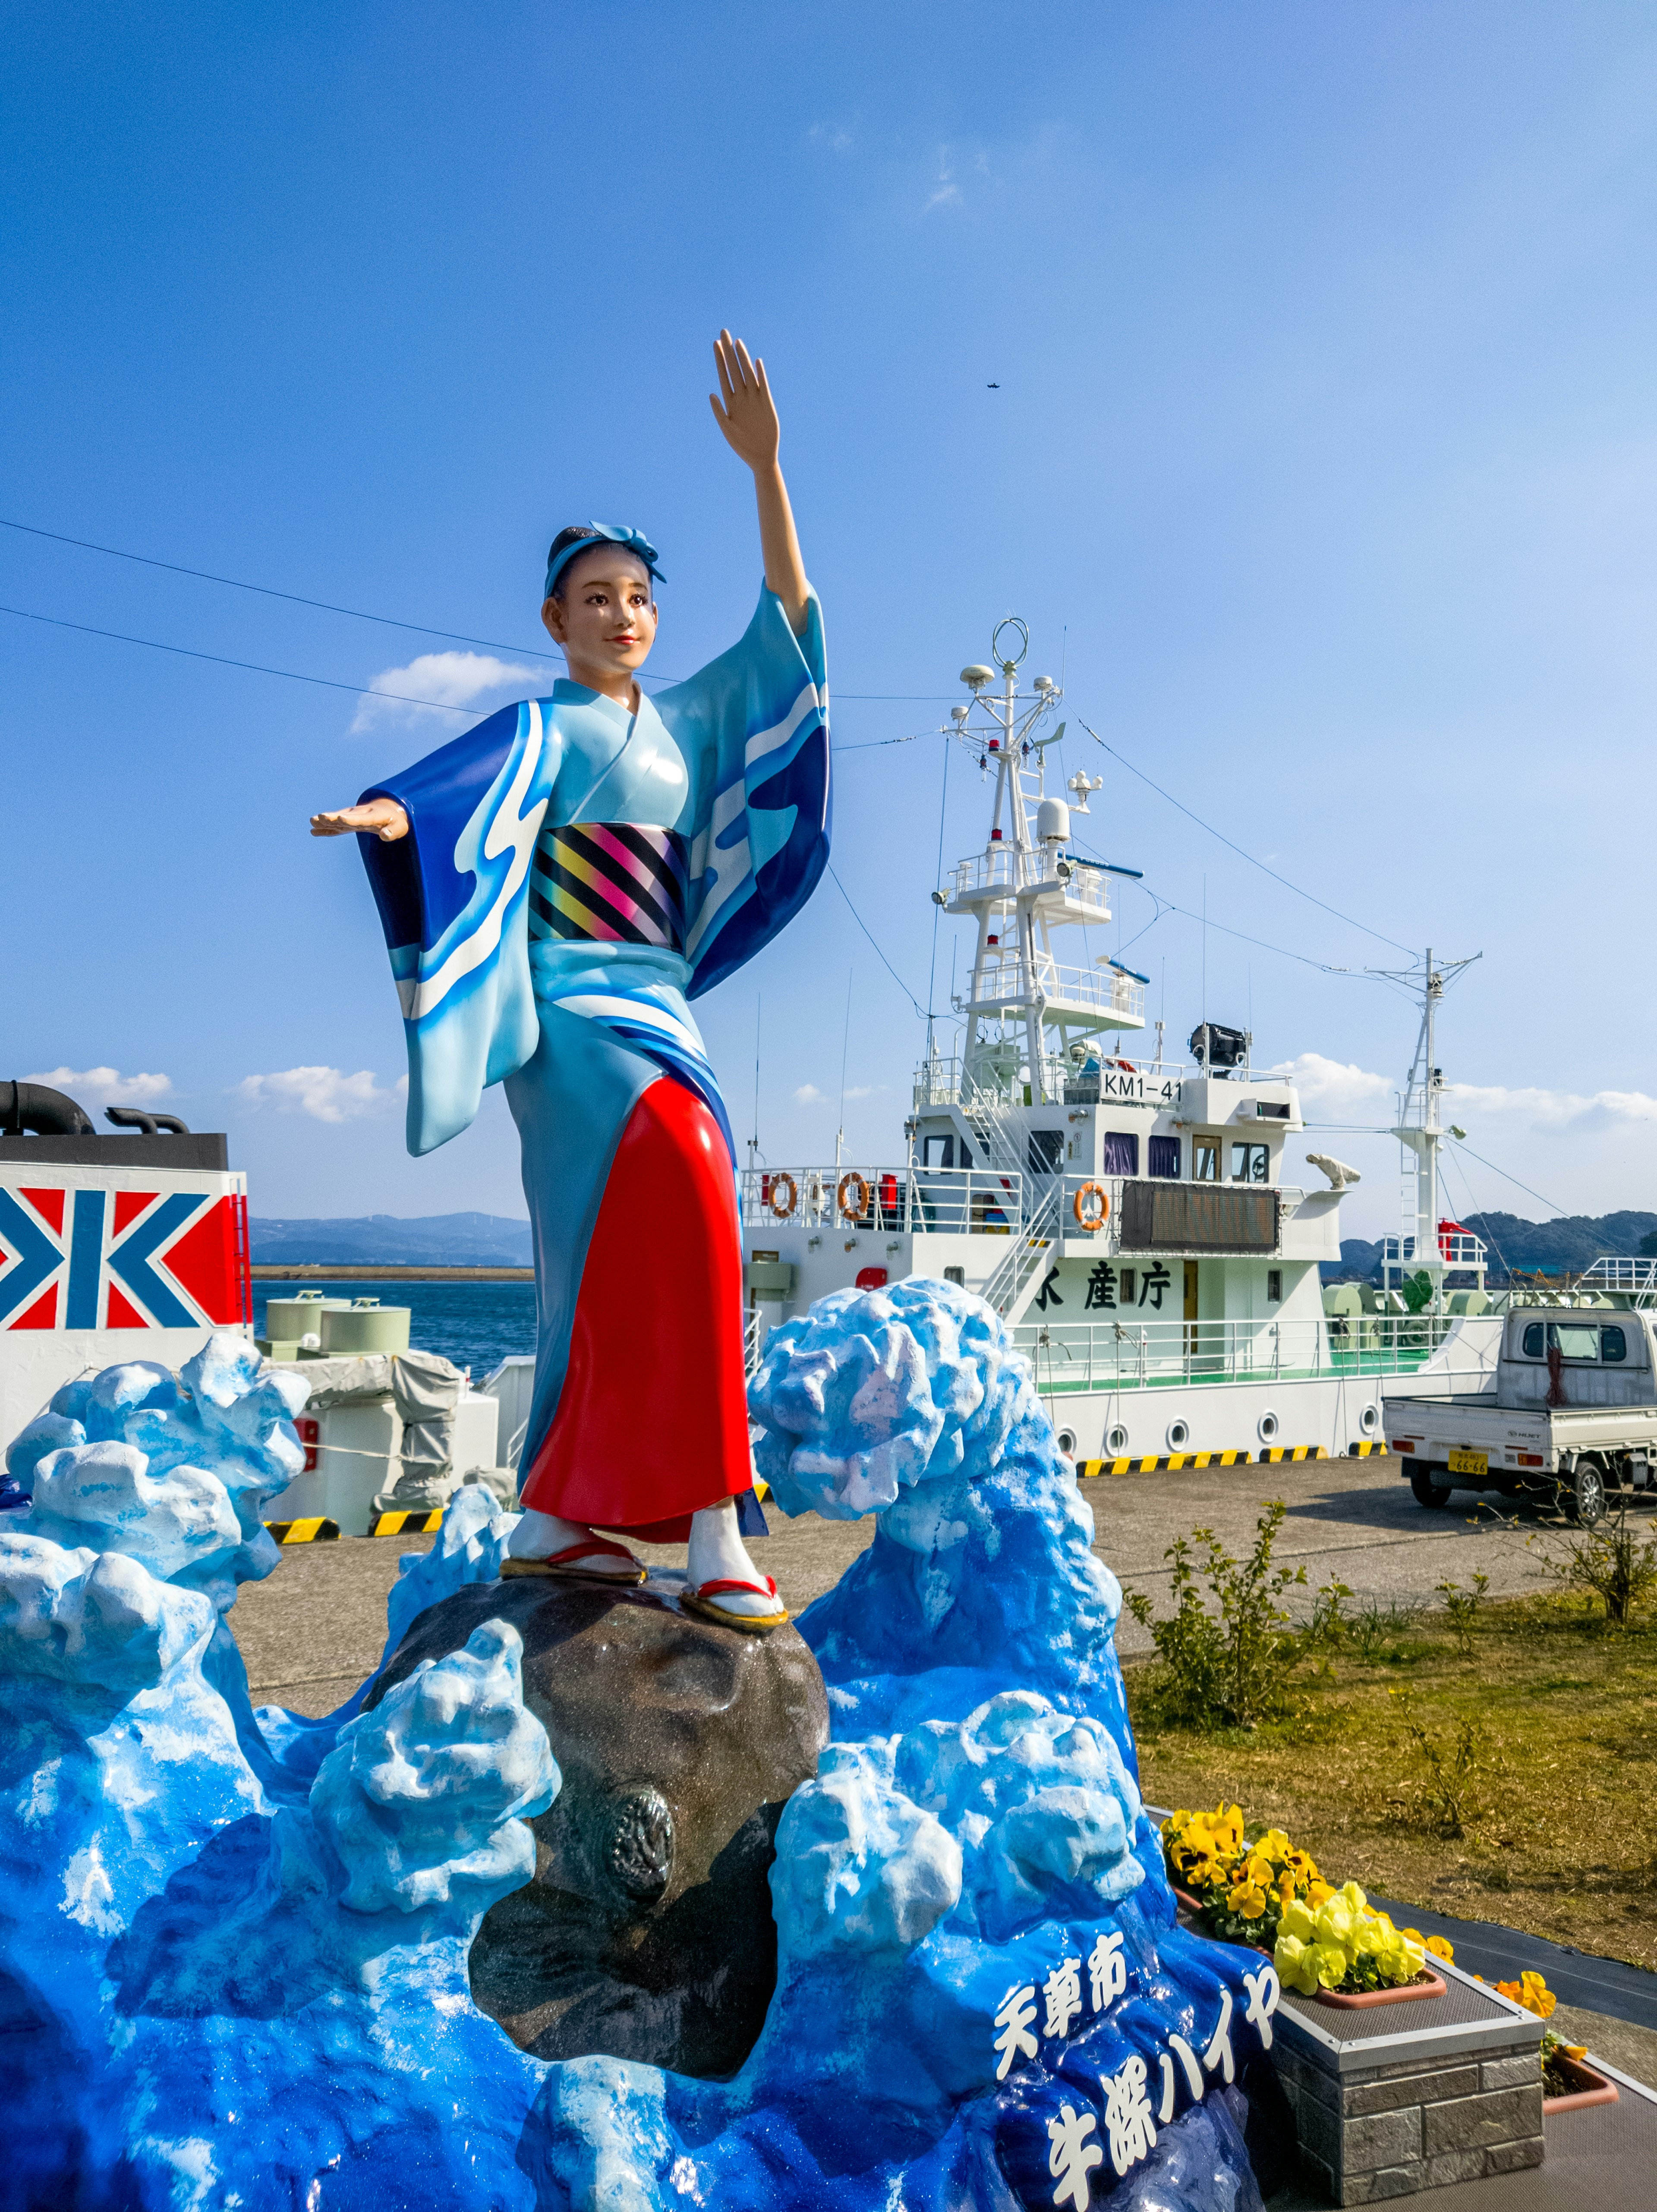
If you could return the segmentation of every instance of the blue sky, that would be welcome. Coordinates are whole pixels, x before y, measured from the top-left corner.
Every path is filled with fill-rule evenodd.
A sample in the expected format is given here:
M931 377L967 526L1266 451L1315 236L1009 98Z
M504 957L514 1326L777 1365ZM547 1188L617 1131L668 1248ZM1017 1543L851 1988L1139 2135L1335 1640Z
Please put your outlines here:
M1254 1028L1258 1060L1296 1064L1324 1119L1380 1121L1414 1039L1410 1006L1387 985L1323 970L1404 963L1398 945L1483 955L1449 1000L1440 1052L1474 1149L1560 1207L1656 1206L1657 1072L1640 915L1649 841L1657 467L1657 22L1636 5L880 6L760 8L54 7L12 13L0 103L7 520L518 648L535 647L541 560L556 526L594 514L647 527L667 574L655 666L685 672L740 630L759 576L750 486L709 417L710 337L726 321L765 355L783 411L784 460L828 628L839 761L836 869L907 989L926 1000L942 756L935 729L997 617L1018 610L1067 700L1132 766L1348 922L1274 881L1087 744L1065 763L1105 775L1093 834L1185 916L1125 894L1119 932L1177 1042L1206 1012ZM364 878L349 846L311 842L304 823L465 723L4 616L6 1073L73 1072L86 1104L145 1097L230 1136L260 1214L522 1211L512 1131L496 1095L470 1133L417 1164L402 1152L399 1023ZM698 1008L746 1136L758 1026L760 1139L774 1162L832 1158L849 989L848 1134L863 1157L894 1156L921 1025L832 883L781 941ZM544 685L535 660L302 608L0 529L4 605L313 676L490 705ZM1349 1231L1393 1227L1395 1148L1354 1135L1330 1146L1365 1167ZM947 860L981 842L983 792L957 763L942 838ZM1548 1208L1473 1161L1453 1204Z

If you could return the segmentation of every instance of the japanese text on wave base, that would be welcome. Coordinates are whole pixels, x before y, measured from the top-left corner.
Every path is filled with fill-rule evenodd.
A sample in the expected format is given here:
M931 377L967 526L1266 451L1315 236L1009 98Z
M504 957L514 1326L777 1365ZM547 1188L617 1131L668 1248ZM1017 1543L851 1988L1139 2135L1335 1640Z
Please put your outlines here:
M1231 2034L1234 1997L1224 1989L1216 2026L1200 2055L1178 2033L1158 2055L1161 2094L1153 2111L1147 2059L1136 2053L1106 2082L1105 2145L1096 2142L1097 2118L1065 2104L1048 2124L1050 2172L1058 2179L1052 2202L1086 2212L1092 2198L1087 2174L1109 2157L1118 2179L1148 2154L1157 2141L1156 2126L1173 2120L1181 2076L1192 2103L1203 2098L1206 2070L1230 2084L1236 2075ZM1003 2080L1017 2060L1038 2057L1040 2048L1033 2030L1039 2011L1035 1984L1010 1988L995 2016L997 2081ZM1084 2008L1079 1958L1065 1958L1042 1983L1043 2039L1063 2041ZM1101 1933L1087 1959L1092 2014L1101 2014L1127 1988L1123 1935ZM1255 1972L1245 1972L1246 2020L1258 2031L1263 2049L1270 2049L1280 1985L1274 1967L1267 1961Z

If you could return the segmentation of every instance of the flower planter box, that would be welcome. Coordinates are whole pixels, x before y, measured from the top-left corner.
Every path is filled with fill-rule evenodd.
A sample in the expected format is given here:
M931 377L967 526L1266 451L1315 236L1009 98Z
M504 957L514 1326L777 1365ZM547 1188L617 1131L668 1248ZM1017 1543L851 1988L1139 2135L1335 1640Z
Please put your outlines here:
M1555 2057L1555 2067L1575 2085L1569 2094L1556 2095L1544 2094L1542 2108L1544 2118L1581 2109L1616 2103L1618 2100L1617 2085L1591 2066L1562 2054Z
M1409 1984L1381 1987L1369 1991L1345 1992L1320 1989L1310 2001L1337 2008L1355 2009L1388 2005L1403 2001L1444 1997L1447 1986L1442 1976L1432 1969L1426 1969Z
M1414 1999L1443 1997L1447 1986L1440 1973L1429 1967L1409 1984L1347 1994L1320 1989L1313 2001L1339 2008L1368 2008ZM1170 1883L1177 1902L1197 1920L1203 1910L1201 1900L1175 1884ZM1264 1944L1257 1944L1251 1947L1270 1957L1271 1952Z

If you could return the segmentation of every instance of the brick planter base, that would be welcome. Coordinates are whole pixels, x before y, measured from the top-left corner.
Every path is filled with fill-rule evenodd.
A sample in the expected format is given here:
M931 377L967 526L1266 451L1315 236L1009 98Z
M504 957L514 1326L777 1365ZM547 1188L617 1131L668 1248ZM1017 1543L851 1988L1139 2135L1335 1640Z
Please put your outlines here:
M1357 2205L1538 2165L1544 2158L1539 2021L1449 1966L1445 1996L1382 2011L1338 2014L1286 1992L1277 2014L1272 2057L1295 2117L1301 2159L1308 2180L1343 2206Z

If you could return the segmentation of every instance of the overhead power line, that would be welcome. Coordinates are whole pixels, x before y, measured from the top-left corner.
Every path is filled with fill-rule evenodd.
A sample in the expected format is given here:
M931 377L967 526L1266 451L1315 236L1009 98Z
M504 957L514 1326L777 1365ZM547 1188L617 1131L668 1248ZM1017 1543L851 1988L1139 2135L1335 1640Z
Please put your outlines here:
M856 921L886 969L921 1018L929 1018L927 1011L903 980L864 921L833 866L830 861L827 871Z
M476 715L481 711L474 706L460 706L390 692L230 658L0 605L2 614L252 672L257 672L359 696L388 699L445 712Z
M1251 854L1163 788L1079 718L1080 726L1104 750L1137 778L1202 829L1275 881L1347 924L1408 955L1413 951L1322 901Z
M2 605L0 615L4 615L246 672L261 673L317 687L334 689L354 696L393 701L439 711L481 718L488 710L473 704L460 705L383 690L378 685L358 685L229 657ZM833 752L868 749L865 746L842 747L835 744ZM877 742L887 743L907 742L902 739Z
M1563 1215L1568 1211L1563 1206L1526 1185L1496 1164L1473 1152L1463 1143L1459 1148L1466 1151L1468 1155L1532 1197L1556 1213Z
M131 551L0 517L0 527L124 561L381 626L397 628L411 633L551 661L564 657L557 650L488 640L433 626L385 616ZM837 696L862 703L932 703L947 695L865 695L840 691ZM655 672L641 672L641 681L671 685L685 679ZM320 683L326 679L303 678L297 679ZM198 653L193 657L216 659L220 657ZM91 627L64 623L61 627ZM119 633L94 632L113 636ZM250 667L253 664L228 663Z
M547 659L556 657L545 647L508 645L399 618L393 618L275 588L69 536L0 517L0 526L47 540L222 586L387 627L393 627L429 636Z

